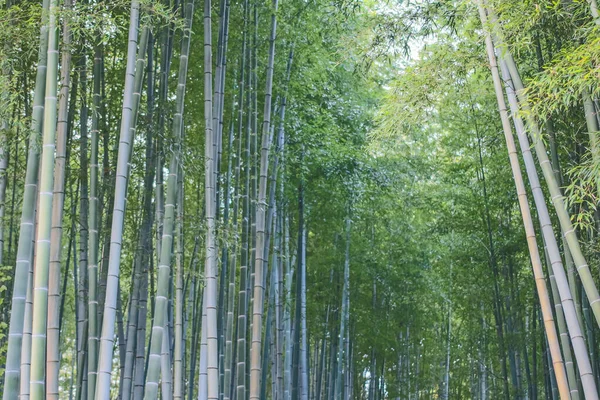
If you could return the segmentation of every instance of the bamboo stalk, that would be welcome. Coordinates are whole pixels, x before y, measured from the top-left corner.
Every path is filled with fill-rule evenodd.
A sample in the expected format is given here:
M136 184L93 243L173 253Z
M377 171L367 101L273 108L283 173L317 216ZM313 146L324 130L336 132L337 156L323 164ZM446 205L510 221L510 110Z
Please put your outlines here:
M269 255L265 256L267 198L267 183L271 142L270 128L271 122L271 110L272 92L277 24L276 14L279 0L272 0L271 30L269 42L269 47L263 119L259 185L256 209L256 228L255 267L253 307L250 378L250 400L256 400L260 399L261 377L262 319L264 308L264 295L265 289L263 281L265 273L264 269L265 261Z
M106 296L104 307L102 326L102 332L100 340L97 383L96 388L96 400L102 400L109 399L111 383L114 335L120 266L120 259L122 243L125 208L125 202L129 172L129 160L133 138L131 128L134 118L132 114L135 65L138 36L139 0L132 0L131 5L127 55L126 74L120 132L120 137L115 184L114 199L108 267Z
M499 73L494 52L494 47L490 33L485 31L485 38L486 48L493 80L504 133L509 155L510 162L516 187L528 244L538 295L541 305L545 329L548 338L554 370L560 393L561 399L569 399L570 395L566 375L553 319L550 302L536 242L533 225L520 168L506 106ZM485 30L487 27L487 14L480 0L478 4L480 18Z
M518 104L516 94L512 85L508 69L502 61L501 66L503 79L506 83L507 93L514 119L518 137L530 182L545 242L548 247L548 252L550 263L556 279L556 283L573 348L576 356L578 369L583 383L585 399L596 399L598 395L584 338L578 321L574 303L569 288L568 282L562 262L548 211L540 184L523 122L517 114L518 110ZM578 398L577 385L570 380L571 395L572 399ZM563 353L568 354L564 347L569 348L568 341L563 347Z
M59 393L60 339L60 324L61 318L59 318L61 302L60 285L61 275L63 219L65 192L65 178L68 125L68 108L71 65L71 37L68 17L64 17L63 26L63 45L61 59L61 84L59 100L55 165L54 178L51 237L48 291L48 330L46 364L47 374L46 399L58 399ZM72 7L71 0L66 0L64 5L68 12Z
M216 137L213 127L212 110L213 112L212 61L211 0L204 0L204 108L205 130L205 206L206 214L205 294L202 330L202 335L205 340L201 340L201 361L200 370L201 380L205 376L207 380L206 391L202 388L199 394L199 399L217 400L219 396L218 343L217 320L217 247L215 230L216 218L216 204L215 181L214 176L217 162L214 147Z
M43 0L42 21L40 31L40 39L31 124L25 182L19 236L17 248L16 265L13 283L11 311L10 316L4 385L3 400L13 400L19 395L21 374L20 369L22 359L21 356L25 317L25 306L29 283L29 271L32 267L35 213L37 193L39 161L39 147L37 143L39 137L41 137L44 109L45 86L47 62L49 10L50 0Z
M177 104L172 127L174 142L170 163L167 184L167 192L161 242L160 261L158 267L157 292L155 302L155 313L152 327L150 352L145 394L146 399L156 399L158 395L158 379L161 371L166 372L165 368L170 369L170 366L161 365L159 355L165 352L164 331L167 319L167 301L171 273L170 269L175 219L175 209L177 205L178 185L178 172L181 166L181 150L183 130L183 118L186 81L193 11L193 2L186 3L185 12L185 26L182 40L178 81L176 100ZM183 377L182 364L182 347L183 335L181 321L182 315L178 313L175 334L175 398L181 398ZM178 305L183 301L182 292L178 290ZM163 386L166 381L163 375ZM167 392L172 392L164 389L163 394Z
M44 399L46 392L45 388L46 368L45 358L46 350L48 307L48 288L50 253L50 244L52 221L52 210L54 178L54 158L57 110L57 85L58 57L57 0L51 0L49 7L48 42L48 49L46 79L46 93L44 107L43 138L43 145L41 159L41 173L39 199L39 216L35 250L35 270L33 286L33 314L31 349L32 353L30 379L30 396L32 400Z

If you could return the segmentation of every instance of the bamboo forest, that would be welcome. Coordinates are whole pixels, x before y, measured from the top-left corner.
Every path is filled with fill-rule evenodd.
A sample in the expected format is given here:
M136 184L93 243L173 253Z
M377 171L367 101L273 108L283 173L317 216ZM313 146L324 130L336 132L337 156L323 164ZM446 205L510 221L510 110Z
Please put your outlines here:
M0 395L3 400L596 400L600 399L600 15L597 0L0 0Z

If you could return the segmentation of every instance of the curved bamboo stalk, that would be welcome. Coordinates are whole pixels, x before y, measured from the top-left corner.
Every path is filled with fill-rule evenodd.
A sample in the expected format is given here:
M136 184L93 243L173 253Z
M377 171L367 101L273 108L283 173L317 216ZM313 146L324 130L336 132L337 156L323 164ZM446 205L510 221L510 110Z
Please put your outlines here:
M504 62L501 63L502 76L506 83L507 94L515 123L517 133L532 191L545 242L547 246L551 265L555 278L569 332L582 382L585 398L590 399L598 398L598 394L587 349L578 319L567 279L560 255L558 246L542 190L540 184L523 122L518 115L518 103L510 75ZM578 397L577 385L574 380L570 382L572 400ZM564 354L570 351L568 342L563 345Z
M538 127L531 114L527 96L519 73L511 53L505 49L504 59L506 63L521 107L527 116L527 125L530 131L537 157L550 193L551 199L559 219L560 225L582 282L584 290L588 298L597 323L600 327L600 296L589 267L581 249L579 241L567 209L564 197L557 182ZM495 34L499 39L499 44L502 44L502 36L494 15L490 14L496 30Z
M26 298L29 286L33 284L29 282L29 271L32 266L35 212L37 195L39 160L39 149L38 140L41 135L44 110L45 85L47 61L49 11L50 0L43 0L43 7L38 58L29 144L21 218L16 260L16 266L14 275L6 361L3 400L12 400L18 397L20 391L21 363L21 358Z
M495 55L493 42L490 34L487 30L487 16L481 0L477 2L481 21L485 31L485 43L497 100L514 180L517 191L521 212L526 233L527 241L539 299L541 307L555 374L561 398L565 400L570 398L569 388L556 332L549 298L535 236L529 205L527 201L525 187L522 177L505 101Z
M102 324L102 331L99 350L98 371L95 399L100 400L110 399L114 337L120 265L120 260L125 208L125 202L129 172L129 159L133 142L131 127L134 118L132 111L135 66L138 35L139 0L132 0L131 4L125 84L121 121L119 146L115 180L115 185L109 259L108 264L107 285Z

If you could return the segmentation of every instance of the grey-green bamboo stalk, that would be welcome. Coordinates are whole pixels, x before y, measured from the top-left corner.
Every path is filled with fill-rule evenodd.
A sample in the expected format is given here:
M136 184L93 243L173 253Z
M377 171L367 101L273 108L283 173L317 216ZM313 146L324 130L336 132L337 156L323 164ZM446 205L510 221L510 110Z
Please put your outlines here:
M50 256L50 244L52 221L53 188L54 172L54 158L57 109L58 38L57 17L58 0L51 0L49 7L48 48L46 78L46 93L44 105L43 138L39 200L39 213L35 253L35 268L33 292L33 308L32 339L31 343L32 355L30 371L30 397L34 400L41 400L45 398L46 361L45 363L48 310L48 280Z
M264 308L264 295L265 289L263 281L265 258L265 246L267 199L267 184L269 164L269 155L271 144L271 137L270 133L272 92L277 22L276 14L279 0L272 1L271 29L269 47L263 119L259 185L256 213L256 236L255 259L255 271L253 305L253 315L251 347L250 386L250 400L256 400L260 399L261 371L262 319Z
M130 129L133 118L132 111L135 65L138 34L139 0L132 0L131 5L127 54L126 73L121 121L119 146L115 180L115 191L111 229L110 249L108 267L106 296L104 307L99 353L98 371L95 400L108 400L110 395L115 324L120 266L120 260L125 209L125 202L129 172L129 166L130 148L133 144L132 133Z
M38 141L41 136L44 110L45 87L47 60L49 8L49 0L43 0L42 21L40 31L40 41L34 95L30 137L24 189L19 238L17 248L16 266L14 276L6 362L3 400L12 400L18 397L20 389L20 376L22 341L26 297L28 290L28 286L34 284L28 282L29 271L32 266L35 214L37 195L39 160L39 148Z
M550 192L551 199L558 216L559 222L583 285L586 294L590 302L597 323L600 325L600 295L597 288L582 250L566 206L564 197L561 192L548 157L545 146L541 138L539 128L531 115L527 96L517 68L513 58L509 51L506 51L504 57L508 69L521 107L527 116L527 125L530 131L537 157ZM498 45L502 45L502 36L497 23L495 23L496 31L495 33L500 41Z
M59 398L60 334L60 282L62 255L62 244L63 222L65 190L65 170L67 146L68 112L71 65L71 40L68 16L63 20L63 43L61 63L61 84L57 125L56 155L54 176L51 239L48 292L48 330L46 364L47 376L46 397L50 400ZM72 6L71 0L65 0L64 6L66 10L70 10Z
M160 355L162 351L163 338L166 321L167 299L169 289L170 271L175 215L175 210L177 203L177 177L181 162L181 141L183 130L183 120L185 89L193 11L193 2L186 3L185 14L185 25L180 58L180 65L176 100L177 104L172 126L174 142L167 181L167 191L161 243L160 258L158 270L157 290L155 304L155 314L152 329L150 355L148 367L145 395L145 399L156 399L158 395L158 381L160 373ZM183 378L176 370L175 383ZM175 395L181 397L181 386ZM181 354L175 357L181 359Z
M506 83L506 89L515 124L518 137L533 195L545 242L547 246L551 265L555 278L570 336L583 386L585 399L598 399L598 395L584 338L578 321L574 303L569 289L568 282L562 262L548 211L540 184L523 122L518 115L518 104L516 96L508 70L504 62L501 62L502 77ZM578 398L577 385L570 381L571 398ZM564 348L570 345L566 343L563 347L563 354L568 353Z
M511 166L526 234L538 295L540 302L547 336L552 358L552 362L561 397L563 399L570 399L569 388L557 336L547 289L537 246L533 225L520 168L505 101L500 77L494 52L494 47L491 36L487 29L487 17L485 9L479 0L478 5L480 19L485 31L485 41L488 58L490 65L496 97L500 114Z
M214 151L215 135L213 128L212 111L213 107L212 64L211 0L204 0L204 100L205 138L205 208L206 212L205 275L205 300L203 305L205 317L202 326L202 334L205 338L201 345L201 362L203 357L206 361L206 370L201 363L200 374L205 374L207 381L206 394L201 390L199 394L199 399L217 400L219 395L218 346L217 321L217 247L215 229L216 217L215 184L214 175L216 167L216 155Z

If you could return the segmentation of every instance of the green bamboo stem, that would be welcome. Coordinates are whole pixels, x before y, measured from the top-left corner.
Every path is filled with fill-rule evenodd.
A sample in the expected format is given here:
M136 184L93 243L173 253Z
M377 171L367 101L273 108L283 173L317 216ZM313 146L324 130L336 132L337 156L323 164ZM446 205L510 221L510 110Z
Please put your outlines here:
M30 379L32 331L33 295L33 271L34 265L33 260L28 271L27 286L27 292L25 301L24 320L22 338L20 377L19 399L29 400L30 396ZM36 232L37 228L34 228L34 237L36 237ZM37 217L37 206L35 212Z
M184 395L185 361L186 347L185 334L187 326L187 315L184 315L185 302L184 297L185 286L184 279L184 232L183 228L184 212L183 168L178 167L177 194L178 200L176 214L176 241L175 245L176 259L175 263L176 265L176 299L174 339L174 371L173 396L183 400ZM193 304L193 290L189 290L191 298L189 304Z
M205 270L205 283L204 320L202 326L202 335L206 339L201 344L201 363L200 370L201 380L205 376L207 381L205 394L203 388L199 393L199 399L217 400L219 395L218 346L217 319L217 270L216 215L216 199L214 174L216 167L216 157L214 145L216 137L213 127L212 108L213 110L212 63L211 1L212 0L204 0L204 100L205 138L205 203L206 217ZM203 359L206 361L206 366L202 365Z
M104 306L102 329L99 351L98 370L96 389L96 400L110 399L113 351L119 276L125 207L125 202L129 172L129 164L130 148L133 143L132 132L130 128L134 119L132 113L135 64L138 35L139 0L132 0L131 4L130 21L128 40L126 74L121 121L119 146L115 180L114 200L111 232L110 249L108 265L106 296Z
M30 137L26 171L20 227L20 233L18 241L15 272L14 276L5 371L3 400L13 400L20 394L20 372L25 306L28 284L29 270L32 266L35 213L37 194L39 155L39 148L38 141L41 136L44 108L45 86L48 42L49 0L43 0L43 6L37 69L34 95Z
M555 301L561 300L563 310L557 310L559 326L560 329L561 317L560 312L564 311L564 317L566 321L581 378L586 399L592 399L597 398L598 394L595 383L588 354L581 327L578 320L574 302L570 291L567 277L561 259L558 246L551 222L550 217L538 177L530 147L523 122L517 114L518 110L518 103L506 65L502 61L501 66L503 79L506 83L507 94L513 115L521 149L533 194L536 207L542 228L544 241L547 246L550 263L554 275L559 296ZM571 376L570 381L571 399L579 398L577 387ZM565 359L571 354L568 342L563 345L563 352ZM572 367L567 364L567 373Z
M154 164L153 132L149 125L146 133L146 167L144 177L143 202L143 211L141 227L137 242L137 246L134 258L134 277L128 314L125 347L125 362L123 366L121 393L121 399L131 399L133 392L134 367L137 361L136 355L138 346L145 347L145 338L139 334L142 323L145 329L145 301L141 299L146 295L147 287L143 287L147 279L148 243L151 236L152 216L152 200L154 175L155 171ZM142 51L148 50L148 85L147 89L148 95L148 121L151 126L152 91L153 87L151 65L152 48L150 41L151 34L148 28L144 27L138 53L138 66L136 72L136 78L139 71L143 68L144 58ZM139 109L139 97L141 97L142 79L135 81L135 91L134 95L137 100Z
M571 396L571 400L579 399L579 392L577 384L577 375L575 370L575 366L571 349L571 344L561 301L554 273L548 252L547 244L544 242L546 261L551 289L552 297L554 301L554 306L559 336L562 348L567 375Z
M206 301L207 291L205 286L203 293L202 305L201 328L200 350L199 371L198 400L207 400L208 392L208 356L206 348L207 346L207 324Z
M172 400L172 372L171 367L170 334L168 326L164 326L164 331L162 336L161 343L160 365L161 383L160 381L161 393L161 400ZM145 398L148 398L148 390ZM168 308L168 303L164 305ZM165 310L166 315L167 310Z
M47 380L46 395L47 399L59 399L60 335L60 324L61 318L59 318L61 298L60 289L62 250L63 216L64 212L66 155L67 149L68 109L71 63L71 41L68 17L63 21L63 44L61 64L61 83L57 127L56 157L55 164L54 178L51 238L48 291L48 339L46 360L47 368ZM69 11L72 7L71 0L65 0L65 9Z
M284 287L285 285L284 312L283 318L284 322L284 340L285 346L284 369L284 383L283 400L291 400L292 392L292 384L293 380L292 375L293 342L292 337L291 297L292 289L292 282L294 273L293 268L294 263L290 259L290 247L289 242L290 238L289 229L289 217L285 214L284 221L284 255L283 259L285 270Z
M99 148L99 123L101 108L101 79L103 71L102 54L98 44L95 49L93 69L93 100L91 134L91 148L89 164L90 175L89 198L88 231L88 255L87 264L88 286L88 314L89 322L88 327L89 331L88 338L88 380L89 384L88 399L93 399L95 392L98 350L99 318L100 314L98 308L99 299L98 292L99 234L100 223L99 162L98 156Z
M167 302L171 272L170 267L171 263L175 216L175 209L177 205L177 194L178 190L177 181L178 171L181 165L181 145L183 130L183 116L185 100L185 84L186 80L193 10L193 2L187 2L185 10L185 25L180 57L180 65L176 98L176 111L174 115L172 130L174 141L167 181L167 192L162 232L160 259L158 267L158 275L154 317L151 336L151 344L146 384L145 399L156 399L158 395L158 382L161 368L160 363L160 357L167 318ZM177 325L175 342L176 346L175 363L175 396L180 399L182 395L182 350L180 346L182 337L181 325Z
M140 278L142 266L141 256L140 255L142 244L139 244L134 261L134 275L138 278L133 280L129 311L129 317L127 321L127 325L124 354L124 362L122 363L121 380L122 384L120 385L121 395L130 398L132 378L134 358L133 354L136 344L138 308L139 299L138 294L142 279ZM137 121L143 83L143 77L145 65L145 59L149 40L150 32L149 28L146 24L142 30L136 62L136 69L134 81L133 104L132 110L133 118L133 122L130 128L132 138L135 138L137 130ZM143 232L138 238L138 242L145 240ZM94 311L90 309L90 315L95 315ZM97 348L97 339L96 337L94 347ZM91 308L97 306L94 304L90 303ZM130 151L133 152L133 145ZM96 327L95 332L98 331Z
M276 334L275 341L274 368L272 374L274 377L273 391L275 400L281 400L283 395L283 362L284 358L283 325L283 277L282 244L282 227L283 221L281 208L276 215L275 230L275 238L273 256L273 267L276 271L275 294L275 324ZM282 199L282 193L279 194L280 199ZM281 204L284 201L280 200Z
M525 229L530 257L535 279L537 292L541 306L545 329L551 354L553 367L562 400L570 399L569 388L552 313L551 306L539 255L529 205L527 201L525 188L518 159L509 119L500 77L494 52L494 47L490 33L486 30L485 35L486 49L492 75L496 97L500 114L514 180L517 191L523 222ZM487 30L487 16L481 0L477 2L482 26Z
M341 345L346 342L346 338L349 321L349 277L350 255L350 238L351 232L350 205L346 222L346 244L344 266L344 273L342 293L342 302L339 334L338 343L338 365L336 386L334 389L334 398L344 398L342 390L342 376L347 376L347 370L344 370L344 362L347 362L348 355L345 351L345 346ZM445 381L444 390L447 395L448 388L447 381ZM447 361L446 366L448 367L449 363Z
M85 51L85 41L81 42L82 55L79 58L79 82L81 89L80 96L81 102L79 127L80 133L80 146L79 159L80 167L79 171L80 181L80 196L79 201L80 205L78 227L79 225L79 250L80 292L79 298L82 315L86 322L88 328L96 326L96 315L90 315L86 311L86 300L89 299L89 274L88 251L89 229L88 223L89 201L88 156L88 118L87 69L87 55ZM87 396L88 400L93 400L96 377L95 369L90 373L90 362L96 359L96 351L90 352L89 344L83 345L86 350L87 372ZM94 334L92 332L88 332L88 338Z
M32 353L30 379L30 399L35 400L45 399L46 361L45 363L48 310L48 280L50 256L50 244L52 221L54 158L57 111L58 34L57 23L57 0L51 0L49 8L48 49L46 77L46 93L44 107L43 136L43 143L41 159L41 173L39 199L39 215L37 235L35 249L35 268L33 292L33 314L31 349Z
M222 14L219 22L220 26L219 35L219 46L216 71L215 100L213 107L213 115L214 127L217 136L216 179L216 204L221 204L221 194L223 193L224 210L222 219L223 233L221 256L221 271L219 275L218 308L217 325L219 338L218 343L220 396L224 397L225 375L225 368L226 327L224 323L228 311L229 283L229 277L232 273L229 263L229 230L230 198L231 164L232 160L231 141L229 143L227 169L223 191L219 180L223 146L223 122L225 91L225 81L227 65L227 53L229 33L230 5L230 0L222 0ZM234 113L235 105L235 96L232 96L232 113ZM232 119L230 133L233 134L233 121ZM219 211L217 207L217 219L219 219Z
M297 297L296 304L296 338L295 342L298 348L298 363L299 373L297 395L299 400L308 400L309 383L308 382L308 348L306 302L306 254L307 236L305 218L304 180L301 179L299 190L299 194L298 247L297 249L298 255L297 265L298 269L296 280Z
M152 206L153 188L156 172L156 142L154 138L154 110L155 106L154 95L154 64L153 60L154 46L154 37L150 33L148 49L147 78L147 112L146 163L144 210L144 224L142 234L144 236L141 242L140 257L141 266L140 273L141 280L140 284L138 306L136 321L137 325L134 373L133 378L133 399L142 400L145 384L146 348L146 328L149 272L153 270L149 266L153 260L152 243L152 230L154 214Z
M232 245L229 246L226 239L223 250L223 262L228 264L229 274L229 279L227 291L226 316L224 339L223 384L223 400L230 400L232 392L233 346L233 323L235 307L236 270L237 262L238 236L239 196L241 141L241 135L238 140L238 145L237 156L235 159L235 178L233 198L233 215L231 229L233 240ZM229 145L227 182L232 182L234 177L232 175L234 132L234 122L232 117L229 136ZM224 215L224 220L228 221L229 217L228 207L229 195L229 190L226 193L226 207ZM243 98L243 91L241 88L239 98ZM243 76L243 67L240 75ZM244 103L240 99L240 105ZM228 238L230 233L226 233Z
M256 229L255 266L252 331L250 378L250 400L256 400L260 399L261 376L262 319L264 308L264 295L265 289L263 280L265 274L264 267L266 258L265 253L266 220L267 202L267 184L269 164L269 155L271 144L270 136L272 92L277 23L276 14L279 0L273 0L272 6L271 27L268 58L264 108L263 117L261 154L258 196L256 206Z
M168 182L168 189L177 191L175 197L177 202L178 216L177 220L178 230L178 236L177 247L178 251L176 277L176 311L175 318L174 381L173 399L182 399L184 394L184 358L183 303L184 299L183 286L183 262L182 258L183 244L183 208L184 204L183 189L183 167L181 157L181 149L184 133L183 120L185 89L187 74L194 5L193 1L188 1L185 10L186 23L181 44L180 59L178 78L177 105L173 123L173 135L179 143L175 147L178 151L171 156L177 159L175 170L177 182Z
M590 302L597 324L600 324L600 295L597 288L586 260L581 249L579 241L567 209L565 200L562 194L553 171L537 124L531 116L528 100L526 93L515 63L510 52L506 51L504 58L511 76L520 105L527 116L527 125L530 131L537 157L550 192L551 199L559 219L560 225L582 282L585 292ZM502 37L499 33L497 37Z
M250 122L250 115L246 114L246 127L243 126L242 110L238 116L240 140L243 127L245 130L244 151L243 156L244 172L243 181L240 173L240 179L242 183L242 215L240 269L240 283L238 295L238 309L236 345L237 360L235 382L235 393L230 397L240 399L246 399L246 348L248 295L247 291L249 262L250 220L251 212L250 189L251 164L250 149L251 145ZM244 14L243 49L246 60L249 60L250 52L247 37L247 31L249 15L249 0L244 0ZM245 100L246 110L250 110L251 98L248 90ZM251 68L247 68L248 76L246 87L250 89ZM244 109L240 105L240 110Z

